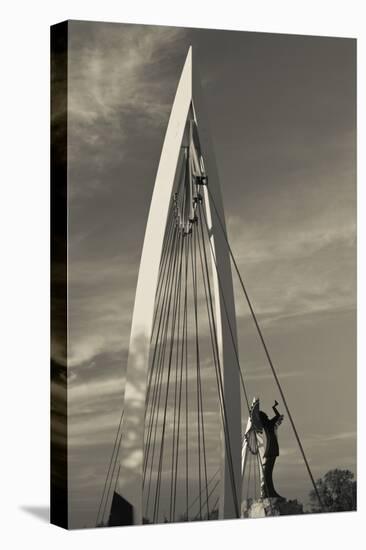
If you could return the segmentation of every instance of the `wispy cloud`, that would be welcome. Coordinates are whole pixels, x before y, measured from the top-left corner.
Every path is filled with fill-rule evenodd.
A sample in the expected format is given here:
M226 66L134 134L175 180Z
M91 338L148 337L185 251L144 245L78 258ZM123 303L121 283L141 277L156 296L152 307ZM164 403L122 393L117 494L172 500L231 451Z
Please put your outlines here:
M355 308L355 239L356 229L353 220L343 224L331 223L329 218L327 227L322 227L322 223L314 225L314 228L292 228L291 233L274 231L271 235L270 228L245 226L239 218L229 218L229 232L232 242L232 247L247 288L262 322L273 323L284 318L296 318L312 313L350 309ZM234 273L234 280L237 291L237 314L241 316L249 316L249 311Z
M273 374L270 370L269 366L264 367L259 367L255 369L245 369L244 375L247 382L252 380L256 381L265 380L273 380ZM289 378L293 378L302 377L308 375L305 371L297 370L282 372L280 376L281 380Z
M72 22L70 29L68 110L69 114L69 142L68 147L69 161L81 165L86 158L91 158L93 168L87 180L80 181L75 173L77 184L70 186L70 199L88 194L103 184L105 166L112 167L115 163L117 149L120 158L139 154L130 147L131 140L142 132L146 135L167 121L174 91L170 72L161 69L169 62L169 52L184 35L184 30L176 28L153 28L148 26L120 25L101 26L91 24L88 28L81 26L76 22Z
M282 232L272 232L265 227L260 228L255 226L247 226L243 220L236 216L229 216L228 221L228 232L232 237L231 242L233 249L237 250L237 260L244 265L257 264L263 264L264 262L297 260L306 257L311 259L313 255L334 245L354 247L356 236L356 221L347 219L340 223L337 219L333 220L326 219L317 221L313 228L308 226L302 227L293 227L290 234L284 227ZM262 234L264 228L266 235Z
M166 83L160 66L169 59L168 50L185 32L180 28L153 28L146 26L118 25L106 27L96 25L90 27L90 41L84 40L77 23L72 23L70 36L71 44L69 62L70 77L69 110L72 119L88 125L94 125L96 121L107 120L109 124L113 124L113 118L120 114L130 115L132 111L137 111L153 122L160 122L162 112L166 114L168 103L161 92ZM92 145L97 139L96 135L84 135ZM157 66L159 70L159 79L153 77ZM123 133L123 125L119 128Z
M121 292L121 288L134 288L136 275L136 264L131 264L128 258L122 256L108 260L102 266L90 260L72 262L69 269L69 328L70 332L69 345L69 357L68 366L72 367L92 361L94 357L106 351L110 353L119 352L128 345L133 302L133 292Z

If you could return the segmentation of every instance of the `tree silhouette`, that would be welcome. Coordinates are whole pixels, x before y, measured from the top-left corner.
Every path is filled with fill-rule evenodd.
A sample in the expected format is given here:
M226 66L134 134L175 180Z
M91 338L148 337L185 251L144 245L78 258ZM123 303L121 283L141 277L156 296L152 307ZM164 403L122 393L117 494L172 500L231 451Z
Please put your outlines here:
M334 469L329 471L320 479L316 481L317 488L323 505L323 509L321 509L317 496L313 489L310 493L310 499L312 512L335 512L356 510L357 504L357 483L354 479L354 474L348 470Z

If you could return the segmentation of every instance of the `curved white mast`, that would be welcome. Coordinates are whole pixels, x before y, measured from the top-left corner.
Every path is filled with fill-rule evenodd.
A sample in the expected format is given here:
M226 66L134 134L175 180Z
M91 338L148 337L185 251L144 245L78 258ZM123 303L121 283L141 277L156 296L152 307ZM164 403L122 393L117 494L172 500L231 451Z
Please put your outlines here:
M192 47L188 52L175 97L165 137L155 182L143 245L132 320L126 380L122 444L121 449L121 467L117 492L133 506L133 524L142 524L142 470L143 466L145 403L150 346L155 301L163 242L178 162L188 115L192 106L199 131L200 141L210 192L204 186L204 197L209 226L217 267L213 264L213 280L217 325L217 331L227 417L236 495L234 500L224 437L222 439L220 518L237 518L235 499L240 507L241 485L241 430L240 383L233 343L233 337L236 345L236 322L230 258L217 214L225 228L225 220L217 170L203 105L199 79L192 61ZM211 207L211 194L217 210ZM221 295L225 295L225 307ZM220 283L217 277L218 270Z

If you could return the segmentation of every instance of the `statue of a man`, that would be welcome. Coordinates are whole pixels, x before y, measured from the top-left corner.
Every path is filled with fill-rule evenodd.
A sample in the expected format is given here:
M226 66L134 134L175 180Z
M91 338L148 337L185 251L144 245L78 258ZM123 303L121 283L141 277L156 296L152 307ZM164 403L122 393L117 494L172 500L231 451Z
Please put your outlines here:
M279 446L277 436L277 428L282 423L283 417L277 410L278 403L276 400L273 409L275 415L273 418L269 419L266 413L260 410L259 413L260 422L265 433L266 441L265 451L263 457L263 474L261 490L261 494L262 498L283 498L275 490L273 482L273 470L276 459L279 455Z

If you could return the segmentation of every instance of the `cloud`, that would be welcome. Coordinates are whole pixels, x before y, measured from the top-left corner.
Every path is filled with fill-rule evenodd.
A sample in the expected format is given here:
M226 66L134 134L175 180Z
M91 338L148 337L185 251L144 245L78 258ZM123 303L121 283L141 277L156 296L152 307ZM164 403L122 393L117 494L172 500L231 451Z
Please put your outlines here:
M90 41L84 40L83 33L79 34L80 30L77 23L71 23L69 67L70 74L69 107L70 116L82 123L94 126L96 121L108 120L108 124L113 124L113 118L118 113L131 114L131 111L137 111L152 122L160 119L162 114L166 113L168 105L161 93L165 83L161 66L169 59L168 51L184 33L183 29L127 25L100 25L90 26ZM92 145L98 137L94 135L84 136ZM157 66L159 69L159 79L153 77Z
M323 444L327 444L330 442L341 442L349 440L356 440L357 435L357 431L346 431L337 433L329 434L324 434L322 435L318 434L313 436L309 441L313 443Z
M286 227L269 232L271 228L246 225L236 217L229 217L229 233L235 258L256 312L264 324L273 323L285 318L298 318L311 313L351 309L355 307L355 236L356 230L354 222L349 220L343 224L328 219L325 223L314 224L314 228L294 227L289 233ZM233 275L237 298L236 309L238 316L246 316L250 314L236 275L233 269Z
M280 262L300 259L306 257L311 259L313 255L333 245L354 247L356 234L356 221L347 219L343 221L324 219L310 228L306 223L305 227L293 227L290 234L286 226L273 233L266 227L260 232L256 225L248 226L237 216L228 216L228 231L232 238L232 247L238 251L236 258L240 263L248 265L276 261Z
M145 136L166 124L170 110L174 88L170 72L162 70L169 62L170 52L184 35L184 29L130 25L107 25L99 24L81 25L77 22L71 22L69 38L70 42L68 65L69 75L68 109L69 117L69 128L68 157L72 171L71 175L75 184L70 186L69 195L71 201L84 196L88 196L102 185L106 177L105 166L111 171L118 161L138 155L137 149L130 144L135 141L139 147L138 137L142 132ZM85 180L85 171L89 171L89 177ZM78 177L83 172L84 177Z
M114 377L102 380L98 380L71 384L69 385L68 396L69 403L80 411L86 403L91 403L95 404L99 399L107 400L112 397L119 396L123 393L123 379L120 375L119 377Z
M325 436L324 439L326 441L340 441L347 440L351 439L356 440L357 436L357 432L355 431L349 431L347 432L342 432L337 434Z
M258 367L252 370L245 369L244 375L246 381L252 380L256 381L265 380L273 380L273 374L270 370L269 366L264 367ZM290 371L282 372L280 376L281 380L289 378L294 378L299 377L308 376L308 373L300 370Z
M136 265L123 256L110 259L106 262L91 260L76 260L71 263L69 269L69 352L68 367L74 367L92 361L94 357L106 351L111 353L120 352L128 345L133 301L133 291L129 291L130 287L134 288L136 273Z

